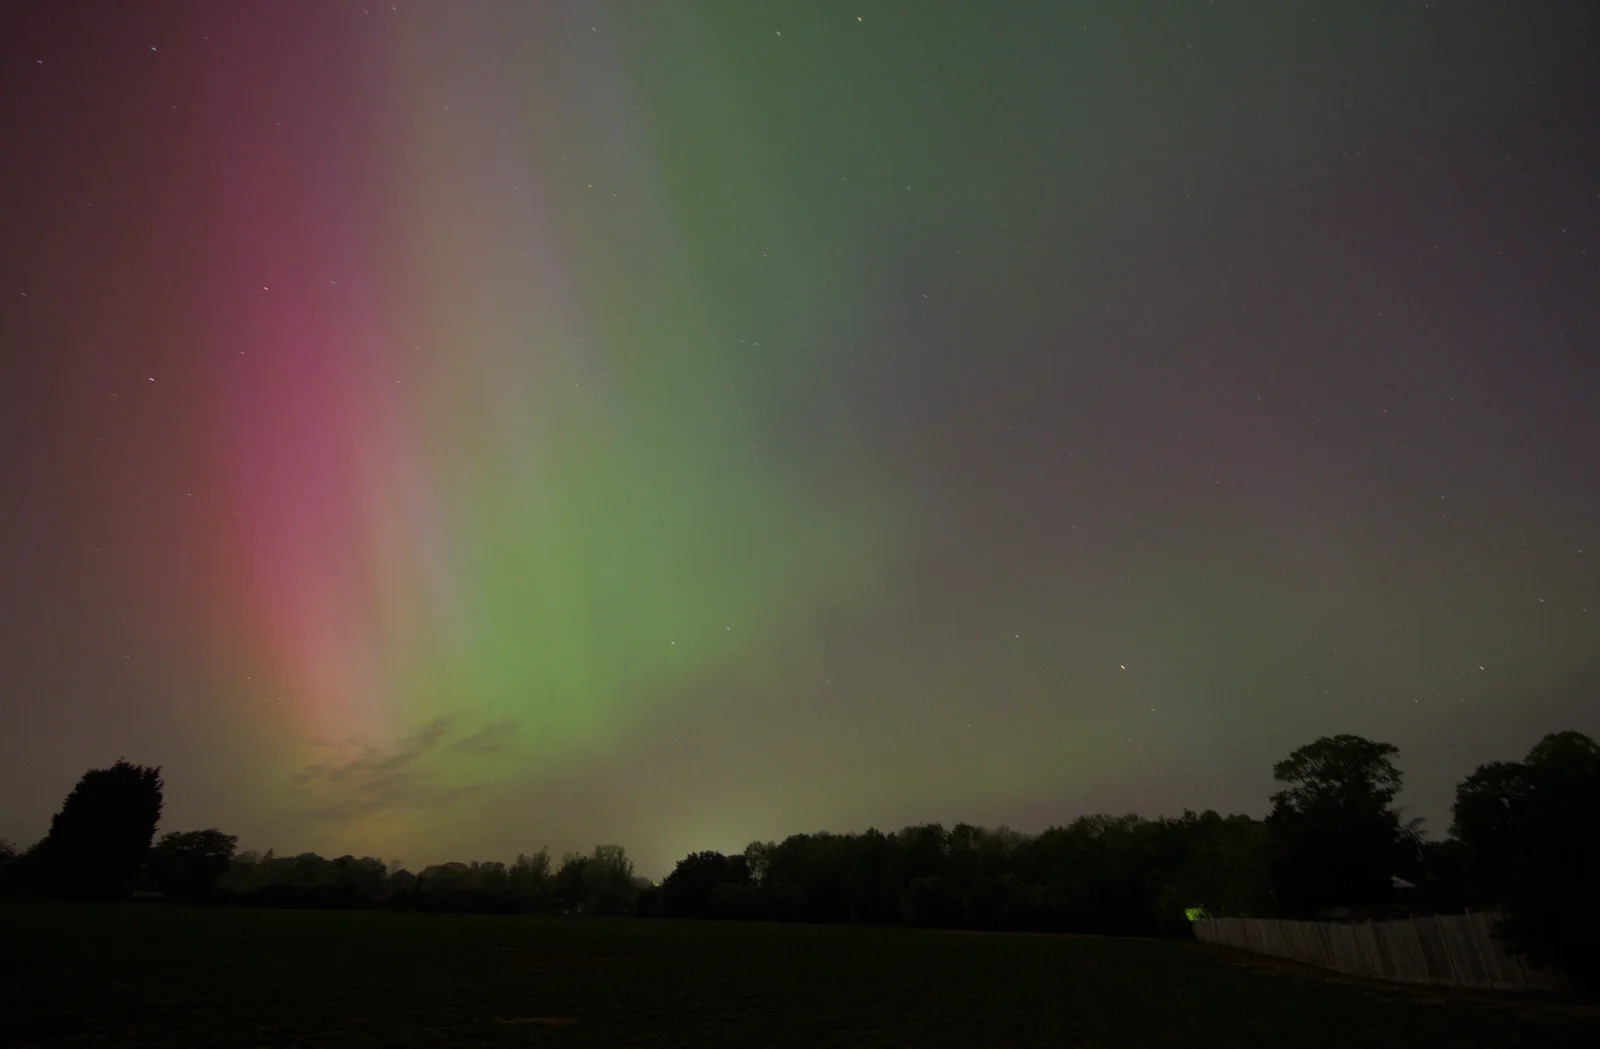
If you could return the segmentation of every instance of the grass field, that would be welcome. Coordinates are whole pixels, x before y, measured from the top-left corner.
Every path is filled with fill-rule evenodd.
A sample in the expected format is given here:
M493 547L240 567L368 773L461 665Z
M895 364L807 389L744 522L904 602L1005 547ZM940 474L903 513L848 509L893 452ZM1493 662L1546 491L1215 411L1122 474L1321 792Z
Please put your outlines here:
M7 905L0 906L0 1044L29 1046L1128 1046L1539 1046L1600 1046L1600 1018L1458 1001L1435 1002L1231 966L1191 945L1167 942L950 934L884 929L612 920L189 908L154 905Z

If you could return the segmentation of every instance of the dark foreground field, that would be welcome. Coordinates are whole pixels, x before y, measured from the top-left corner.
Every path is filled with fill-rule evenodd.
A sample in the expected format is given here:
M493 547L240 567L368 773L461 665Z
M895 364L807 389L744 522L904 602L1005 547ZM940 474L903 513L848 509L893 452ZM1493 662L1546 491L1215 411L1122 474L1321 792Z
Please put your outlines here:
M0 1042L9 1045L64 1046L1075 1046L1258 1045L1367 1047L1600 1045L1600 1019L1459 1001L1430 1003L1354 987L1260 973L1218 961L1194 946L1163 942L927 933L904 930L669 922L188 908L153 905L22 906L0 905Z

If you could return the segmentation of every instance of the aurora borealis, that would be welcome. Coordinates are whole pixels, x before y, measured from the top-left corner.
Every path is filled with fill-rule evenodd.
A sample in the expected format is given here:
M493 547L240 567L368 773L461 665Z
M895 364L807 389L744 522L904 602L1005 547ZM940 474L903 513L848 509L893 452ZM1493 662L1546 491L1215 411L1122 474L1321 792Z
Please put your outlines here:
M1583 4L384 3L17 4L0 16L0 356L0 836L31 842L82 769L123 756L165 768L170 827L223 826L250 848L368 853L420 863L621 841L650 874L687 852L802 831L964 820L1034 829L1090 811L1265 810L1272 762L1314 736L1347 730L1398 744L1410 787L1402 801L1442 833L1455 780L1560 728L1600 733L1600 154L1595 14Z

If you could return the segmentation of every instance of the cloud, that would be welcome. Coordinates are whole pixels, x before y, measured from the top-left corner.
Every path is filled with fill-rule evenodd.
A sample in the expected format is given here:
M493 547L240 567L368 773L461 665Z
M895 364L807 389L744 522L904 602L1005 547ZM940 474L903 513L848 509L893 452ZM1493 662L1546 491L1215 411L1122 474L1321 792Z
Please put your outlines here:
M512 719L501 719L489 723L477 732L449 744L446 749L452 753L460 753L490 757L507 755L512 752L511 739L515 732L516 722Z
M293 814L323 821L343 821L359 817L422 812L437 813L481 796L496 785L481 778L485 760L509 755L516 724L510 719L492 721L473 731L458 731L457 719L447 716L432 720L413 733L384 746L353 740L333 744L328 758L310 763L291 777L301 796ZM477 777L462 774L477 772Z

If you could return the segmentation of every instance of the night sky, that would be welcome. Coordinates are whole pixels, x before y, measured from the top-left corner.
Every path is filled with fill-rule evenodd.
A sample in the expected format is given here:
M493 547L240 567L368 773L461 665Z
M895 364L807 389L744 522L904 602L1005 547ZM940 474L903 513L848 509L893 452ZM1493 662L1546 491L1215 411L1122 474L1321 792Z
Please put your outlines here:
M1546 731L1600 729L1600 16L1592 3L1044 3L436 3L356 1L4 4L0 34L0 837L33 842L79 773L121 757L164 767L167 830L220 825L248 848L366 854L418 864L622 842L648 875L687 852L803 832L965 821L1035 830L1091 812L1266 811L1273 762L1317 736L1350 731L1399 745L1407 809L1442 836L1455 783L1482 761L1517 758Z

